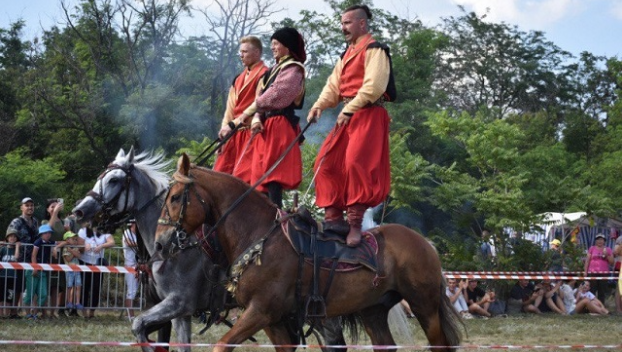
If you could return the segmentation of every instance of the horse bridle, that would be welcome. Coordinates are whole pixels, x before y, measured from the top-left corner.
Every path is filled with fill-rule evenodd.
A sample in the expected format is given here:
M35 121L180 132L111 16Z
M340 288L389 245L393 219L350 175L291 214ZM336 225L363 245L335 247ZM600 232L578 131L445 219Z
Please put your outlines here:
M106 216L106 218L110 218L111 214L110 213L125 190L126 199L122 213L126 213L129 199L129 191L132 178L132 172L134 168L134 164L130 164L127 168L116 164L110 164L107 168L98 178L100 182L99 189L99 193L92 190L87 193L87 196L90 196L94 199L101 205L102 211ZM103 197L103 180L106 175L115 170L122 170L125 174L125 180L119 192L107 202Z
M102 224L105 226L117 226L126 223L129 218L135 217L150 205L162 196L166 190L164 190L157 194L139 209L133 212L128 211L130 186L133 179L132 173L135 168L133 164L127 166L123 166L116 164L110 164L107 168L98 178L100 182L99 189L99 193L92 190L87 193L87 196L91 196L101 206L103 217ZM103 180L106 175L115 170L122 170L125 174L125 178L121 187L118 193L108 201L105 200L103 196ZM113 222L112 220L114 216L111 212L124 192L125 192L125 200L123 210L119 212L117 216L119 219Z
M166 202L162 205L165 213L165 217L160 217L158 220L158 225L170 226L174 228L174 235L170 237L166 244L171 246L169 251L172 255L176 248L180 250L188 249L199 246L199 241L189 242L189 237L187 232L183 227L183 219L185 215L186 207L190 200L190 189L192 188L197 198L202 206L205 213L207 215L209 209L205 200L201 196L196 189L196 187L190 187L194 184L194 180L185 184L183 194L182 192L181 207L177 221L173 222L170 213L169 208ZM177 182L173 180L166 196L168 198L171 188ZM205 223L207 223L207 217L206 215Z

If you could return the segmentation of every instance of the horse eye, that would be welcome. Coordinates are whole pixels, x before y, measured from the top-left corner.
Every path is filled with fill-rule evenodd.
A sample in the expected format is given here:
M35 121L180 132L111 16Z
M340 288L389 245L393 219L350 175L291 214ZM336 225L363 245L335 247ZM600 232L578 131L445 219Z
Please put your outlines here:
M115 177L111 178L108 182L109 184L113 184L118 182L118 178Z
M171 200L171 202L179 202L179 201L181 197L181 195L179 194L174 194L176 195L172 195Z

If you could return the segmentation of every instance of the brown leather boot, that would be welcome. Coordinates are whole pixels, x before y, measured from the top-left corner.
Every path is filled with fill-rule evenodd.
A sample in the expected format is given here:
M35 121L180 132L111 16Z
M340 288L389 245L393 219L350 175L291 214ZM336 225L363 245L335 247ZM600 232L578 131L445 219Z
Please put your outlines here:
M323 228L326 231L331 231L341 235L346 235L350 228L348 224L343 217L343 211L337 208L333 207L326 207L325 210L325 220Z
M355 247L359 245L361 241L361 235L362 223L366 207L360 204L356 204L347 208L347 218L350 225L350 230L347 236L346 241L347 245L351 247Z

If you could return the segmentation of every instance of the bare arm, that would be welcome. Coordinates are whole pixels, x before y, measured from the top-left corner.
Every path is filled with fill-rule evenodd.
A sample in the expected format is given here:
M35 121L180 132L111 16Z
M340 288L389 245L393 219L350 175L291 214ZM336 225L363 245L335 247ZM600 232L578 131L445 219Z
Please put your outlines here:
M607 253L606 258L609 264L609 265L613 265L614 261L614 256L612 251L608 250Z
M588 253L585 261L584 272L584 276L587 277L588 270L592 255L591 257L591 255L588 250Z
M15 247L15 257L17 261L17 257L18 259L20 255L21 244L20 242L16 242Z
M115 241L113 236L112 235L108 235L106 239L106 242L102 244L97 246L94 250L97 253L103 249L112 247L115 245Z
M31 264L37 264L37 257L39 249L39 247L33 246L33 250L31 256ZM33 276L37 276L38 274L38 270L34 269L36 270L33 270Z

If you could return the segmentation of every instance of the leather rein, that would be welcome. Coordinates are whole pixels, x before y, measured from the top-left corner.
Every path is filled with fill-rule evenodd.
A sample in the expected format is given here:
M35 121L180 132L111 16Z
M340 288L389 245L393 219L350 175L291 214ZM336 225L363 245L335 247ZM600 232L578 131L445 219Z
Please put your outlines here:
M207 241L208 238L215 233L217 229L225 220L242 202L259 185L274 171L285 158L289 152L299 141L306 131L312 125L309 122L300 132L265 174L252 185L230 205L219 219L211 227L207 222L207 216L205 217L204 224L210 227L201 240L191 243L188 242L188 235L182 224L186 209L186 205L189 201L190 188L193 188L197 198L204 209L206 216L208 213L207 203L202 198L194 186L194 180L191 175L187 176L191 178L191 181L186 183L183 190L179 216L177 221L173 222L171 218L166 200L163 205L165 209L165 217L158 219L158 225L170 226L174 228L175 234L169 238L167 245L170 245L170 251L173 252L177 247L181 250L193 247L197 245L201 242ZM167 194L166 199L171 195ZM169 194L171 188L169 186Z

